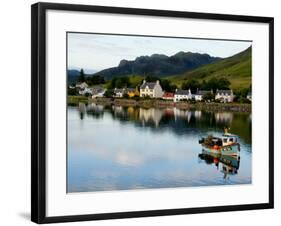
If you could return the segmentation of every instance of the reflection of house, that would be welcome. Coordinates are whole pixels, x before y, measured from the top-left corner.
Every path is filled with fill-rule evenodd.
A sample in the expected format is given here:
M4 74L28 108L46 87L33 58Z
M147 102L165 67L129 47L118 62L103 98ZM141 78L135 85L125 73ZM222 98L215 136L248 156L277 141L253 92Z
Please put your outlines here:
M250 101L252 101L252 93L250 91L247 95L247 99Z
M192 99L192 94L190 89L188 90L184 90L176 89L176 91L174 97L174 102L178 102L184 100L188 100Z
M174 98L174 93L170 92L164 92L163 96L162 97L163 99L168 100L173 100Z
M213 92L214 91L201 90L197 90L197 91L193 96L196 101L202 101L203 100L203 96L209 93L212 94Z
M231 123L233 119L233 113L231 112L219 112L215 113L215 119L217 123L230 124L231 124Z
M195 112L194 110L194 115L197 120L199 120L200 119L202 115L202 111L198 110L196 110Z
M96 87L92 88L92 97L93 99L99 97L103 97L106 90L107 89L103 89L102 87Z
M156 82L146 82L144 79L143 83L140 88L140 96L143 97L148 96L152 98L159 98L163 96L163 91L158 79Z
M127 88L126 91L129 97L141 96L140 95L140 94L137 88Z
M234 96L233 91L231 90L217 90L216 92L215 99L225 103L228 102L233 102Z
M117 97L123 97L123 95L124 95L126 91L125 88L115 88L114 91L114 96Z
M122 106L119 106L113 105L112 108L114 112L114 115L118 116L122 116L122 118L125 114L125 112Z
M187 110L177 109L179 108L174 108L174 116L176 121L178 117L179 118L187 119L187 120L189 123L192 116L192 112Z
M102 113L104 109L104 106L95 104L96 103L92 103L87 106L87 111L92 111L98 113Z
M156 127L158 126L161 119L163 115L163 111L159 109L153 108L146 109L142 108L140 108L139 112L139 116L140 120L143 120L141 121L146 122L153 121Z

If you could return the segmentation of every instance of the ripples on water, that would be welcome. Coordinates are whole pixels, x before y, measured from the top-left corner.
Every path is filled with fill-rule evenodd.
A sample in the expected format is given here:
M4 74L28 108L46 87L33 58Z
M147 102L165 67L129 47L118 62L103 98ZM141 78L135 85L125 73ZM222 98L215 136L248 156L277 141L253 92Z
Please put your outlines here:
M87 106L81 104L76 107L68 107L68 192L78 192L135 189L140 188L163 188L233 184L246 184L251 183L251 115L246 113L190 111L173 108L158 109L154 108L145 109L143 108L112 106L108 107L92 104ZM231 132L238 135L241 146L240 159L224 159L202 153L202 149L198 142L199 138L209 134L220 135L225 126L231 127Z

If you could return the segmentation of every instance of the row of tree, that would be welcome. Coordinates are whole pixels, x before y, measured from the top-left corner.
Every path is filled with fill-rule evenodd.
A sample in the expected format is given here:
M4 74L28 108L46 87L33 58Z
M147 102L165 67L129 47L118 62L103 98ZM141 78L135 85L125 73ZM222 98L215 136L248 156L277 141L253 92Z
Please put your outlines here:
M92 85L104 84L105 82L105 80L103 76L97 75L90 76L85 74L83 68L82 70L81 68L80 73L77 80L79 82L85 82L89 85L91 86Z

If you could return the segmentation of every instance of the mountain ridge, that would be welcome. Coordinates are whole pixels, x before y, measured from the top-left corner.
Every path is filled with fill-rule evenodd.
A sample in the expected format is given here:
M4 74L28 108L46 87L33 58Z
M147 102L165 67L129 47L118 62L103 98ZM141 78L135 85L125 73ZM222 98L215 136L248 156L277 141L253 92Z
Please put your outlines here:
M119 62L118 66L105 69L98 72L93 75L98 75L103 76L107 79L112 79L113 77L124 76L132 74L144 75L152 75L160 77L165 77L170 75L183 73L191 70L203 65L211 63L222 59L218 57L213 57L208 54L204 54L181 51L171 56L169 56L162 54L153 54L150 56L140 56L135 58L135 60L129 60L123 59Z

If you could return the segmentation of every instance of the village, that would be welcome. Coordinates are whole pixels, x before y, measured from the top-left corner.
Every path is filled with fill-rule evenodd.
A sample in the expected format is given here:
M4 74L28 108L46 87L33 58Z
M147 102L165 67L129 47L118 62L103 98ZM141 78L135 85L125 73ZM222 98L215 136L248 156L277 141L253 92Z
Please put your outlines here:
M90 87L86 82L78 83L74 86L69 86L69 89L76 90L79 95L90 97L93 99L105 97L116 98L142 98L151 99L149 98L159 99L176 102L190 101L197 102L212 102L227 103L231 103L235 101L235 96L232 90L203 90L197 89L196 92L192 92L191 89L185 90L176 88L173 92L168 92L163 89L160 84L159 80L152 82L148 82L144 79L142 83L139 87L131 88L114 88L110 91L107 89L100 86ZM252 100L251 92L249 92L246 97L249 102L253 101Z

